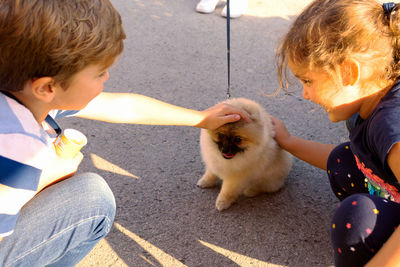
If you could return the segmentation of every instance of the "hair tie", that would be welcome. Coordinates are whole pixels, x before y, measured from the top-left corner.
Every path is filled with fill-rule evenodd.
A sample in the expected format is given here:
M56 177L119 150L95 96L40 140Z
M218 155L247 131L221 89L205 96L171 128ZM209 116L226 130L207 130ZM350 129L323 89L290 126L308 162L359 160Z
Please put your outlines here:
M390 18L391 12L392 14L394 7L395 9L396 4L393 2L389 2L387 3L383 3L382 6L384 10L384 13L386 17Z

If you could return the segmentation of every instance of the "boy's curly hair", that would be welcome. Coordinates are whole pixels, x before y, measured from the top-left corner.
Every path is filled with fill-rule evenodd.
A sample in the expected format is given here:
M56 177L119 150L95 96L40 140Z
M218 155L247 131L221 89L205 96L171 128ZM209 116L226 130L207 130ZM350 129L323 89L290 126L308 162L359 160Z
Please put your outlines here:
M374 68L374 74L371 78L379 80L396 80L400 75L400 68L399 64L400 54L400 23L399 4L396 4L390 15L385 13L381 2L374 0L315 0L306 7L293 23L289 31L285 36L277 52L278 74L281 88L287 88L287 67L288 62L302 67L306 71L316 68L323 69L329 72L335 71L340 64L347 58L354 57L360 60L361 64L367 64Z
M26 82L34 78L51 77L66 90L73 75L90 65L95 64L108 68L123 51L123 41L126 37L120 15L108 0L0 0L0 89L8 91L18 91L23 89Z

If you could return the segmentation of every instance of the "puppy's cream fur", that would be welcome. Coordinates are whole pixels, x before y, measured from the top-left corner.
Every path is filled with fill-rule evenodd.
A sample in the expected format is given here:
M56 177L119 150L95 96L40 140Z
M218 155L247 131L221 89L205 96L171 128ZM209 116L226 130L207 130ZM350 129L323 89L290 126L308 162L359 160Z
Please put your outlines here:
M241 121L225 125L213 131L201 129L200 144L202 157L205 164L205 172L202 178L198 181L197 185L202 188L212 187L217 185L220 178L222 181L222 186L216 202L216 207L219 211L229 208L234 201L242 194L249 197L255 196L264 192L273 192L279 190L284 184L285 179L291 169L292 161L291 155L287 152L281 149L273 138L274 134L270 115L257 103L251 100L243 98L225 100L226 103L240 107L247 111L250 115L252 122L248 123ZM233 158L229 159L224 158L215 140L221 131L225 133L234 131L240 133L243 139L240 146L245 150L236 154Z

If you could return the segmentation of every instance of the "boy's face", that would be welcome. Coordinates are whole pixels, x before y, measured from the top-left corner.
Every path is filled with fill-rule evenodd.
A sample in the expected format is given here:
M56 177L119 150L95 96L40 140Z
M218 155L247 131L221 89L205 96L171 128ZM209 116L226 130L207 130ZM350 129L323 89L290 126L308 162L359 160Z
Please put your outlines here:
M108 80L109 74L107 70L101 69L101 67L97 65L90 65L79 72L73 76L69 86L65 91L63 88L57 88L59 89L57 94L55 103L56 105L55 109L72 110L81 110L92 100L102 92L104 83Z

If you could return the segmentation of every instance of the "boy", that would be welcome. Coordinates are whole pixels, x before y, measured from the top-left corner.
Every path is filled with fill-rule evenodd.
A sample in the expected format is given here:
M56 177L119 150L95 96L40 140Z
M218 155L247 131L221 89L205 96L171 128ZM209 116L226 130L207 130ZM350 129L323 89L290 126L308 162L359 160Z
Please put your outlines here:
M162 125L183 125L214 129L224 124L242 118L249 120L247 113L227 105L218 105L201 112L174 106L142 95L102 93L104 83L108 78L108 69L122 52L125 35L119 14L108 0L0 0L0 238L0 265L59 266L71 266L77 264L111 228L115 213L115 202L113 194L104 180L96 174L90 173L76 175L56 183L62 177L71 176L77 169L83 157L80 152L74 159L64 159L56 155L53 144L54 138L46 130L57 125L49 113L58 116L75 113L80 117L118 123L157 124ZM53 112L56 110L69 110L66 112Z

